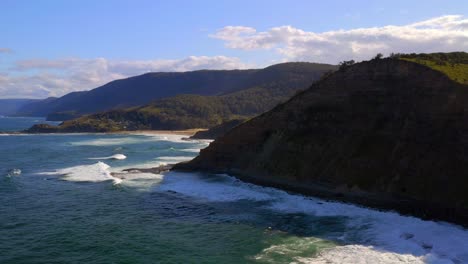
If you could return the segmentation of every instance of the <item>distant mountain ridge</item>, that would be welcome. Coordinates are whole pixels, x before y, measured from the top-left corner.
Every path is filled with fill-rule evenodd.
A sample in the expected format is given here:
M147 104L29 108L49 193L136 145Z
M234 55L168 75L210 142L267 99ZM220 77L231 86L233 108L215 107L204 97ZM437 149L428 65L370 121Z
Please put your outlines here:
M64 117L67 113L74 117L86 114L145 105L155 100L183 94L192 94L208 96L221 95L255 87L266 87L288 81L288 86L309 84L324 72L336 69L334 65L299 62L278 64L262 69L238 70L205 70L186 72L165 72L149 73L120 80L116 80L89 91L73 92L59 98L51 98L25 105L18 111L24 115L33 115L46 116L50 114L57 115Z
M299 91L305 89L312 83L322 77L327 71L321 70L300 72L303 64L288 64L281 67L297 68L294 70L284 71L275 67L260 71L259 74L274 75L278 78L270 83L217 96L206 96L190 94L183 94L171 97L159 99L147 105L131 108L106 111L84 116L63 122L60 126L36 125L27 131L33 133L80 132L108 132L130 130L174 130L196 128L210 128L234 119L248 119L269 110L278 104L285 101Z
M4 116L15 115L17 115L16 114L20 108L28 104L40 101L41 100L31 99L0 99L0 115Z

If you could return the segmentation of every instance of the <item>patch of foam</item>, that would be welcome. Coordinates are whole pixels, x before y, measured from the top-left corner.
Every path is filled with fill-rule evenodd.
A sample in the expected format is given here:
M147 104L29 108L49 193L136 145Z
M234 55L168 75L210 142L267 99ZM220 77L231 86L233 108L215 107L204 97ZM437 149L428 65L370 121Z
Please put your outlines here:
M434 263L453 263L449 262L435 260L430 257L422 256L416 256L409 254L401 254L390 252L381 251L371 246L353 245L346 245L322 250L317 257L295 257L292 263L315 264L340 264L344 263L363 264L375 263L384 264L407 263L415 264Z
M187 196L199 198L210 201L223 201L250 200L260 201L272 199L270 195L259 192L250 188L246 188L245 184L232 178L223 178L222 181L206 181L201 179L198 175L194 174L174 172L169 172L166 176L164 180L158 189L165 191L173 191Z
M123 160L127 158L125 155L121 154L116 154L111 156L105 157L90 158L88 159L95 160L104 160L108 159L119 160Z
M171 134L149 134L142 133L137 135L142 135L153 138L154 140L158 140L174 142L181 143L192 143L190 144L196 143L201 145L205 147L214 140L198 139L191 139L187 140L187 136L183 135Z
M185 149L178 149L178 151L187 152L199 153L200 151L200 149L196 148L189 148Z
M16 169L12 169L8 171L7 175L8 177L17 176L21 175L22 172L21 169L20 169L14 168Z
M75 142L71 142L72 145L79 146L117 146L131 144L135 144L154 141L153 139L145 137L122 137L118 138L103 138L88 140L77 141Z
M263 263L294 263L298 258L305 257L313 256L317 255L317 252L324 249L333 247L337 246L333 242L318 238L312 237L304 237L290 236L282 239L282 241L262 250L261 252L253 257L254 260L259 261Z
M283 212L292 213L301 213L310 214L318 216L343 216L349 218L348 224L349 232L354 232L361 237L361 240L375 246L375 249L393 252L405 255L421 256L421 259L431 259L440 263L447 261L457 263L468 263L468 230L462 228L458 226L442 222L426 221L418 218L406 216L402 216L394 212L382 212L357 206L335 202L328 202L313 198L282 193L279 199L272 204L271 209Z
M131 172L127 172L129 173L122 173L115 177L119 177L122 180L121 185L147 191L154 185L161 182L163 180L164 176L160 174L144 173L136 172L138 173Z
M113 177L110 172L110 166L102 162L100 162L90 165L83 165L71 167L63 169L56 170L55 172L46 172L41 174L48 175L62 175L64 180L70 181L81 182L100 182L113 180L114 184L118 184L122 182L122 180L118 178Z
M297 237L293 236L285 239L281 243L273 245L265 249L254 257L255 260L267 263L286 263L309 264L341 264L345 263L362 264L376 263L381 264L409 263L413 264L436 263L453 263L450 261L440 261L429 256L416 256L409 254L402 254L384 251L377 249L372 246L352 245L339 246L329 241L313 237Z
M349 244L359 246L341 248L336 250L351 251L355 250L357 264L361 256L363 261L369 259L368 263L380 263L372 261L386 258L405 263L419 263L430 260L430 263L468 263L468 230L455 225L443 222L426 221L414 217L402 216L394 212L383 212L358 206L336 202L328 202L320 199L290 194L277 189L257 186L252 184L242 182L228 176L220 175L216 177L202 177L196 174L180 173L171 173L167 174L159 189L174 191L189 196L212 201L233 201L245 199L252 200L270 201L269 205L265 205L268 209L283 213L300 213L317 216L333 216L346 218L346 230L342 237L338 238L340 243ZM337 256L341 251L330 251L327 256ZM392 263L391 261L381 263Z
M154 140L162 141L181 142L186 142L183 138L187 137L183 135L171 134L159 134L140 132L142 133L134 133L134 135L146 136L148 138Z

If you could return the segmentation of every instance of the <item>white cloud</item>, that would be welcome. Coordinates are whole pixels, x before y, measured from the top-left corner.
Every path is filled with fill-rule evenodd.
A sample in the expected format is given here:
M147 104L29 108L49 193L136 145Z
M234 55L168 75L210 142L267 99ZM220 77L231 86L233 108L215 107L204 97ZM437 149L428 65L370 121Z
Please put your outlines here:
M354 59L358 61L368 59L378 53L388 54L392 52L429 52L468 51L468 20L459 15L449 15L434 18L406 25L397 26L393 25L345 30L336 30L324 32L310 32L290 26L283 26L271 28L265 31L259 31L252 27L238 26L232 26L224 27L210 37L223 40L227 48L245 50L264 50L273 52L272 57L275 61L308 61L334 63L344 60ZM252 67L241 62L238 58L221 56L208 57L204 56L191 56L185 59L175 60L110 60L103 58L86 59L76 58L66 58L53 60L37 59L19 61L6 72L0 72L0 98L22 97L39 98L50 96L60 96L73 91L88 90L99 86L116 79L123 78L153 71L184 71L204 69L234 69ZM12 49L0 48L0 53L11 53Z
M124 78L148 72L167 71L185 71L205 69L233 69L246 68L250 66L241 62L238 58L219 56L208 57L206 56L191 56L187 58L179 60L146 60L124 61L109 60L102 58L90 59L70 58L54 60L37 59L18 61L14 66L10 68L9 74L5 73L0 73L0 98L42 98L50 96L61 96L67 93L75 91L88 90L99 86L116 79Z
M285 60L302 60L333 63L349 59L361 60L368 59L378 53L401 52L405 53L418 52L433 52L464 51L468 50L468 20L459 15L447 15L403 26L389 26L330 31L318 33L305 31L291 26L285 26L275 27L263 32L259 32L254 28L238 26L231 26L223 28L210 37L224 40L226 47L235 49L250 50L261 49L274 51L283 56Z

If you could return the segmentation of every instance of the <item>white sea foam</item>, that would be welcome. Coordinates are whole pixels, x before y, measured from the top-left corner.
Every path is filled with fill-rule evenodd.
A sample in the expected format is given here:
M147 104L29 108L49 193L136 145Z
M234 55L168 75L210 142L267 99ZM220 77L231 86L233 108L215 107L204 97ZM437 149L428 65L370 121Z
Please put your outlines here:
M384 264L407 263L415 264L434 263L453 263L444 261L441 262L428 256L415 256L411 254L402 254L380 250L373 247L374 246L350 245L340 246L320 238L310 237L297 237L293 236L285 239L280 243L271 246L263 250L253 258L256 260L266 263L277 263L277 259L289 259L284 263L311 264L341 264L345 263L354 264ZM318 253L308 253L313 256L303 256L312 250L311 248L318 250Z
M142 173L138 172L138 173L129 172L127 173L122 173L115 177L119 177L122 181L120 185L130 187L141 190L149 190L153 185L158 183L162 181L164 177L164 176L160 174L146 173Z
M168 134L157 134L159 135L151 134L145 134L143 133L140 135L144 135L155 140L163 141L167 141L181 143L196 143L204 147L205 147L214 140L196 139L191 139L187 140L187 136L182 135Z
M284 212L313 214L319 216L343 216L349 218L348 227L352 230L358 230L359 234L363 240L369 241L376 246L375 250L389 251L403 255L410 254L414 256L419 256L421 260L431 259L432 263L468 263L468 230L462 228L451 224L441 222L425 221L414 217L402 216L394 212L382 212L370 209L342 203L321 201L317 199L305 197L298 195L291 195L282 193L280 198L271 206L272 209Z
M113 181L114 184L142 189L147 189L156 183L160 182L163 178L163 175L149 173L119 172L114 177L111 173L112 168L108 165L102 162L89 165L83 165L71 167L50 172L40 173L43 175L57 175L64 176L61 178L68 181L81 182L96 182Z
M183 135L171 134L159 134L140 132L142 133L135 133L132 135L146 136L144 137L153 141L162 141L181 142L186 142L183 138L187 137Z
M201 198L210 201L225 201L248 200L262 201L271 199L270 194L259 192L255 189L246 187L246 183L241 182L232 178L224 178L223 181L206 181L201 179L199 175L193 174L171 172L167 174L164 182L159 188L159 190L172 191L186 195Z
M108 159L119 160L123 160L127 158L125 155L121 154L117 154L110 156L106 157L102 157L90 158L88 159L95 160L104 160Z
M345 246L342 246L326 249L320 252L318 256L312 258L306 257L295 257L295 263L312 264L341 264L345 263L360 264L368 264L373 263L384 264L407 263L415 264L434 263L454 263L450 261L448 262L434 259L430 256L416 256L409 254L400 254L378 250L371 246L353 245L349 245Z
M268 209L284 213L300 213L318 216L341 216L346 219L347 227L341 238L336 241L346 245L335 247L311 258L296 259L298 263L341 263L468 263L468 230L458 226L442 222L425 221L414 217L402 216L393 212L383 212L353 205L335 202L329 202L314 198L297 195L292 195L276 189L257 186L239 181L227 176L220 175L216 178L204 178L195 174L169 173L159 188L163 190L169 190L189 196L212 201L233 201L245 199L252 200L270 201ZM341 261L346 257L346 262Z
M70 144L77 146L119 146L123 145L141 143L153 141L155 141L150 138L142 137L141 138L137 137L124 137L120 138L103 138L88 140L84 140L73 142Z
M188 152L199 153L200 151L200 149L196 148L189 148L185 149L181 149L178 151Z
M102 162L99 162L91 165L83 165L66 168L57 170L53 172L46 172L41 174L50 175L62 175L64 180L70 181L81 182L100 182L113 180L114 184L118 184L122 182L122 180L118 178L112 176L110 170L110 166Z
M22 172L21 169L18 169L17 168L9 170L7 176L9 177L13 176L17 176L21 175Z

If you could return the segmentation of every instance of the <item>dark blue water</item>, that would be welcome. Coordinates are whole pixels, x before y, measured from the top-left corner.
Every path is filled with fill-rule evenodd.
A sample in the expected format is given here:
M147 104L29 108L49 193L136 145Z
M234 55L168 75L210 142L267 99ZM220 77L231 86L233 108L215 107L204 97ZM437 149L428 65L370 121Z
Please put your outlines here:
M29 128L33 125L43 123L54 125L57 125L61 122L49 121L45 121L45 118L41 117L8 117L0 116L0 125L1 123L0 131L7 132L12 132L21 131Z
M149 167L186 160L197 155L197 150L206 146L209 142L181 140L182 136L166 135L139 135L72 134L66 135L0 135L0 263L468 263L468 231L454 225L425 221L388 212L379 212L359 207L288 194L278 190L246 184L226 175L215 175L173 172L162 175L143 173L122 173L122 169ZM24 119L8 119L6 127L24 126ZM124 154L127 158L123 160L108 159L115 154Z

